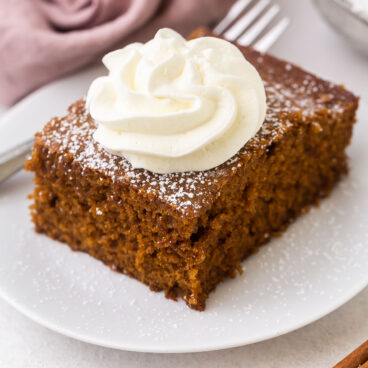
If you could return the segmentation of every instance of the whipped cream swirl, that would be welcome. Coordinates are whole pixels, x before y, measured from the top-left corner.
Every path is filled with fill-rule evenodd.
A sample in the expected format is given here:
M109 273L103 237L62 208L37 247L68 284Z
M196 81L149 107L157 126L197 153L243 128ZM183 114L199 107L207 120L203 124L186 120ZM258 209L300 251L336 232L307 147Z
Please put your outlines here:
M135 168L143 168L158 173L165 173L206 170L220 165L237 153L256 133L264 122L266 107L266 99L263 83L257 71L244 57L237 47L221 38L205 37L187 41L180 35L171 29L161 29L156 33L155 38L145 44L135 43L108 54L103 58L103 62L109 71L109 75L95 79L90 87L87 98L87 107L91 115L99 125L93 136L108 152L125 157Z

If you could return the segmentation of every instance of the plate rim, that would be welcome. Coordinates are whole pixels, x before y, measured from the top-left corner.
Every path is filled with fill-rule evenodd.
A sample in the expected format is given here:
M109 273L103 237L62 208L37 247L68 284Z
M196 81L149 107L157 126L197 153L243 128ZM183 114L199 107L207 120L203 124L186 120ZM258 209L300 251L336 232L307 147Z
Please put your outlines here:
M319 320L337 310L351 300L368 287L368 277L367 280L360 285L360 284L348 294L344 294L340 299L321 312L314 315L300 323L295 323L292 327L282 328L276 332L267 334L260 338L252 339L236 339L227 343L216 345L213 344L207 347L191 348L171 348L149 347L144 347L133 344L112 344L104 342L97 338L91 338L57 325L57 323L48 321L48 320L38 315L25 306L8 296L6 292L0 287L0 297L7 303L21 314L36 323L52 331L72 339L93 345L124 351L144 353L165 354L197 353L215 351L240 347L264 341L270 340L289 333L298 330ZM206 312L197 312L201 314Z

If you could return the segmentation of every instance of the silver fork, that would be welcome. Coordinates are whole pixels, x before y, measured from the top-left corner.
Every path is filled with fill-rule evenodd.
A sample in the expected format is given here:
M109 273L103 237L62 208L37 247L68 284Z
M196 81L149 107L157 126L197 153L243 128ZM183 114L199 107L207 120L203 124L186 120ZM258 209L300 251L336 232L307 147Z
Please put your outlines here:
M236 41L241 45L252 45L252 47L261 52L266 52L276 41L282 34L290 23L290 18L284 17L272 26L275 16L280 12L280 6L276 4L272 4L271 0L237 0L230 9L226 15L213 30L216 34L222 35L227 39L231 41ZM272 25L268 30L265 29L270 25Z
M225 16L213 30L217 35L222 35L227 39L231 41L236 41L241 45L251 45L257 50L261 52L266 52L282 34L290 22L289 18L283 18L273 25L274 20L281 8L277 5L271 3L271 0L237 0L233 5ZM4 153L0 154L0 183L8 178L24 167L27 156L31 153L33 143L33 139L30 140L10 149Z

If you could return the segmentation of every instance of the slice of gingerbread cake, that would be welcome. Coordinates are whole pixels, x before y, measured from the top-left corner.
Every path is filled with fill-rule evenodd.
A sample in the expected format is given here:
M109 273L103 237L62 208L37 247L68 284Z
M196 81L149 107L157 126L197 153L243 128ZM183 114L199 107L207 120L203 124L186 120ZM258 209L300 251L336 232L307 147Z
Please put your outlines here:
M87 98L73 103L64 117L51 119L36 137L32 155L25 168L35 173L35 187L31 209L36 231L67 244L74 250L86 252L117 271L124 273L146 284L154 291L165 291L167 298L182 297L190 308L204 311L206 298L219 282L241 270L240 263L275 234L283 230L309 206L328 194L347 169L346 149L351 139L358 99L341 86L323 80L291 64L248 47L238 46L238 51L219 44L227 63L227 47L233 68L241 68L229 77L223 77L226 67L214 68L211 62L216 56L216 42L207 38L215 36L205 29L198 29L190 38L201 42L191 43L189 51L169 33L162 33L161 55L168 46L178 50L179 56L169 50L169 57L164 60L155 54L155 44L146 45L143 52L136 44L104 61L109 68L125 65L117 74L109 73L125 83L117 95L115 80L100 80ZM242 119L243 103L247 125L253 119L252 128L237 130L229 140L232 144L214 144L233 129L242 129L236 119ZM253 74L242 84L246 68L251 74L255 68L264 84L266 106L263 119L262 94ZM166 64L152 70L147 83L146 70L155 62ZM193 117L200 115L209 131L201 128ZM181 90L170 99L168 86ZM250 68L239 60L240 53L254 68ZM190 111L190 120L182 113L183 105ZM245 141L239 149L237 137L242 135ZM170 122L167 118L175 107L175 116ZM142 114L130 110L139 105ZM196 98L188 97L188 91L194 91ZM156 100L145 100L150 92ZM195 148L197 156L187 159L192 152ZM244 95L232 97L231 90ZM148 57L143 63L140 59L145 52ZM137 89L144 89L144 94L137 96ZM173 76L176 81L162 83ZM177 77L177 73L184 73L186 78ZM192 58L190 62L182 63L182 55L185 60ZM221 68L221 75L212 70ZM184 124L189 132L182 132ZM144 118L150 112L151 120ZM164 110L165 120L160 114Z

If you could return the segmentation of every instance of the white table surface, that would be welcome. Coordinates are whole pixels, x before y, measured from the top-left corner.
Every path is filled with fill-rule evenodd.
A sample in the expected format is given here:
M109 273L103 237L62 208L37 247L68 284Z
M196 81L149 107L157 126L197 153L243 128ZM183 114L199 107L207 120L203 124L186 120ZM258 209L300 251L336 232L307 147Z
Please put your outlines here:
M24 368L58 367L62 368L139 367L211 367L247 367L256 368L267 367L288 368L294 367L307 368L331 367L341 358L368 338L368 287L351 301L328 316L304 328L272 340L234 349L206 353L186 354L148 354L125 352L95 346L76 341L45 329L24 317L0 299L0 368ZM362 56L354 51L324 23L314 7L312 1L278 0L284 11L291 17L292 23L288 30L271 50L275 54L298 64L326 78L343 83L349 89L361 96L361 105L359 113L360 124L366 124L362 117L368 118L368 58ZM0 106L0 115L6 112L6 108Z

